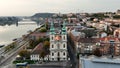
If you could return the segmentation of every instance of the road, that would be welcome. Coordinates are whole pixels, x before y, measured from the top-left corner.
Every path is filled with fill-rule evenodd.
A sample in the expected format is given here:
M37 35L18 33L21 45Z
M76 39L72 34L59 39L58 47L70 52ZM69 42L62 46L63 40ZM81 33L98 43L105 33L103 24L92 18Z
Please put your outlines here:
M15 68L15 65L12 64L12 60L13 62L15 58L17 54L17 53L13 55L12 56L2 63L0 64L0 68Z
M53 65L31 65L30 68L67 68L63 66L59 66L57 65L58 66Z
M18 53L27 43L27 41L23 42L22 42L19 44L21 45L12 50L10 54L9 54L4 58L0 64L0 68L15 68L15 64L14 66L12 63L15 59Z
M68 51L68 55L69 53L70 60L72 64L72 68L78 68L79 64L78 66L78 60L76 56L78 56L76 54L75 45L70 36L70 33L68 33L67 36L67 43L68 47L67 45Z
M30 68L70 68L70 66L69 61L59 62L60 61L56 62L47 62L42 64L38 64L30 65Z

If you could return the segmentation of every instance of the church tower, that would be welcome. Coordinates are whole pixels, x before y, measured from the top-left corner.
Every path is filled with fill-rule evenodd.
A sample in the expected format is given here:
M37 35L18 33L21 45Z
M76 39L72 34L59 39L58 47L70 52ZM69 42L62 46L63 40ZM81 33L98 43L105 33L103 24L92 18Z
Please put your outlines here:
M56 27L56 29L54 29L54 25L55 24L51 23L50 32L50 51L49 60L52 61L63 61L67 60L67 33L65 23L64 21L62 29L58 29L58 31Z

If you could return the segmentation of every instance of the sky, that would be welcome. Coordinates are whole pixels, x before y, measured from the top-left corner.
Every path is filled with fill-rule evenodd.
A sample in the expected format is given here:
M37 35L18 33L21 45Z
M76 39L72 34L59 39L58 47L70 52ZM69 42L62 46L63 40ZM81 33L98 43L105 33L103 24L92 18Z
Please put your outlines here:
M36 13L42 13L46 12L50 13L48 12L53 13L69 13L88 12L88 13L95 12L107 12L111 11L112 12L116 12L118 8L119 10L120 8L120 0L0 0L0 16L31 16L35 14Z

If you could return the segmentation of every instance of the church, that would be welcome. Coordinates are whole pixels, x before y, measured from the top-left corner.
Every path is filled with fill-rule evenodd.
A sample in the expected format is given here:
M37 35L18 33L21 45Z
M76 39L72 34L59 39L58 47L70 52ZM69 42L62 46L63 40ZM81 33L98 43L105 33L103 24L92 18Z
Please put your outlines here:
M51 23L50 32L50 47L49 51L50 49L49 60L52 61L66 61L67 59L68 54L67 56L68 52L67 54L67 32L65 24L65 22L64 22L61 28L56 28L54 27L54 23Z

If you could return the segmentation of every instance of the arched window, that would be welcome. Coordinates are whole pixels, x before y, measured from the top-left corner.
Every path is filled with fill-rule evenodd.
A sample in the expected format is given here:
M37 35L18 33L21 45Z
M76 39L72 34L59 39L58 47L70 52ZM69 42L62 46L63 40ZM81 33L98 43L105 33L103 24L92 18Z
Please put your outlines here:
M52 43L52 48L54 48L54 45Z
M63 38L65 41L65 36Z
M51 59L54 60L54 58Z
M60 56L60 55L59 51L57 55Z
M65 44L63 44L63 48L65 48Z
M53 41L53 37L52 35L52 39Z
M65 52L63 52L63 56L65 56Z
M54 56L54 53L52 53L52 56Z

